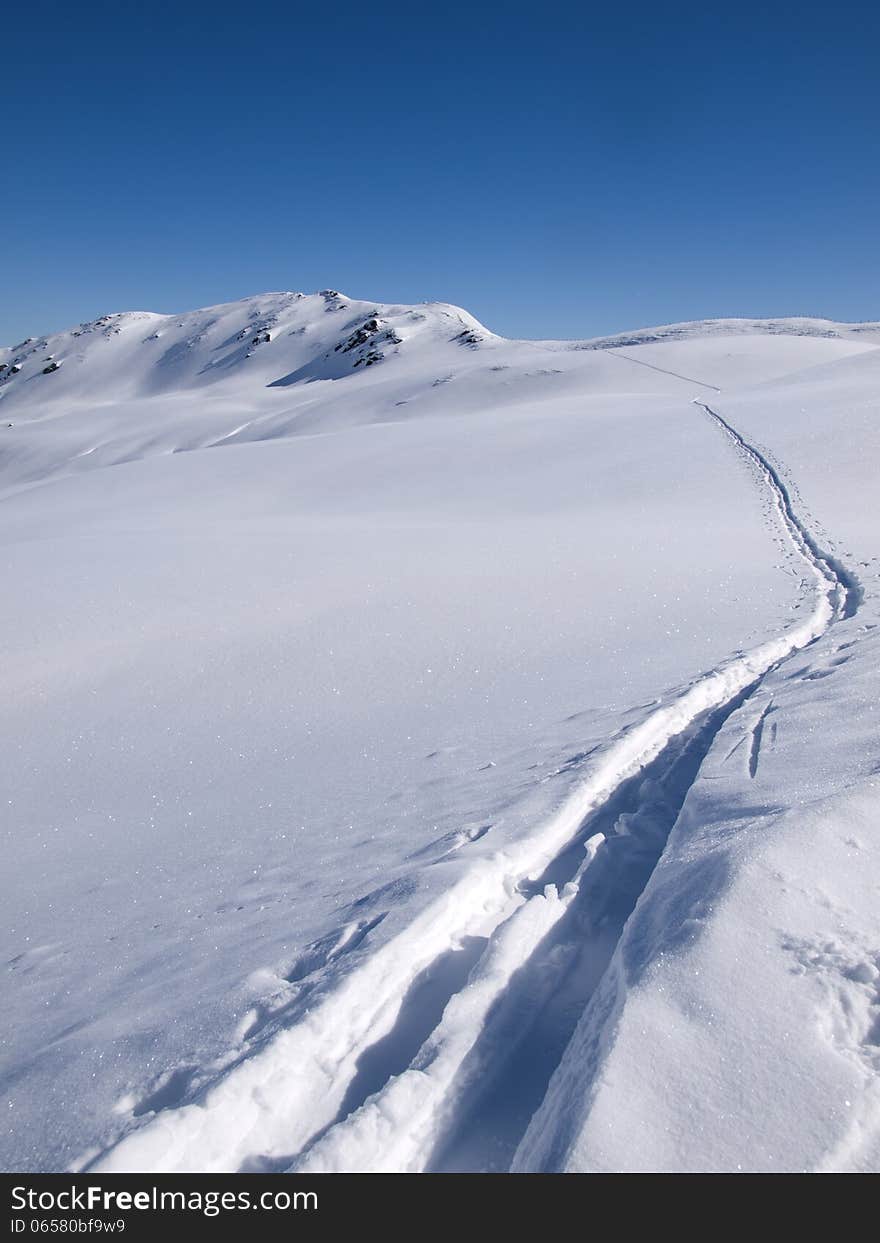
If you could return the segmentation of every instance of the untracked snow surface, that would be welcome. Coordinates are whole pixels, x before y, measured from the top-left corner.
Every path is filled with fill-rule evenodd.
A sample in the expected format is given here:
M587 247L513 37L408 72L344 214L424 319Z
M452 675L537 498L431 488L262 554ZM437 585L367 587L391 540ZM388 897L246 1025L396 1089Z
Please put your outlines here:
M3 1167L19 1169L184 1170L854 1170L880 1167L880 797L877 465L880 458L880 327L807 320L699 322L586 342L506 342L455 306L382 306L327 292L267 295L178 317L129 312L0 351L0 554L7 586L2 598L3 952Z

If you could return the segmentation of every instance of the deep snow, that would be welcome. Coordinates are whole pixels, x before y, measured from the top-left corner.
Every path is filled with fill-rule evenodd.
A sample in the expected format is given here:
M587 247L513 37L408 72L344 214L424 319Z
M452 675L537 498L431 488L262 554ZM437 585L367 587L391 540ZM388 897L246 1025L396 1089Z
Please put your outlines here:
M3 1081L10 1100L1 1154L6 1168L227 1169L866 1168L877 1163L877 1026L880 1021L874 636L878 541L875 506L880 328L815 321L711 321L590 342L505 342L452 306L383 307L327 293L269 295L182 316L120 315L0 353L0 542L7 578L2 632L8 972ZM858 585L856 612L813 554Z

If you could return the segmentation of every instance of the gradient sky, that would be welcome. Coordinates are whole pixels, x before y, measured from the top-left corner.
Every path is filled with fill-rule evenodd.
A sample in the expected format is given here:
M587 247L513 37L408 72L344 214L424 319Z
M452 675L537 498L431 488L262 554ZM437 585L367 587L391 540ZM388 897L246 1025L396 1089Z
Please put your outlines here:
M704 316L813 314L851 320L880 318L880 5L872 3L737 3L519 4L256 3L157 3L21 4L7 8L2 29L0 211L3 245L0 342L10 343L118 309L179 311L272 289L338 288L368 300L412 302L437 299L462 304L495 330L513 336L581 336Z

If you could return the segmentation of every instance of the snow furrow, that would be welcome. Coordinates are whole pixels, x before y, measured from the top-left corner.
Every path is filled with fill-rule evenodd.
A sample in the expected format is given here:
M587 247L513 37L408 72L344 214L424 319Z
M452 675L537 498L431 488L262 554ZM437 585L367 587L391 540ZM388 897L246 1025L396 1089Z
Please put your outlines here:
M394 937L370 955L300 1021L234 1067L209 1089L203 1100L159 1113L92 1164L102 1171L217 1171L247 1168L362 1169L428 1169L444 1134L450 1134L480 1070L468 1058L494 1008L511 995L511 981L566 917L592 869L582 865L562 889L549 878L543 892L531 892L584 837L601 808L611 809L625 786L665 755L673 765L698 737L704 755L725 716L748 697L769 669L822 634L834 620L852 615L860 599L857 581L817 544L795 514L786 488L766 459L710 408L699 403L759 471L772 496L782 528L817 582L813 614L796 627L715 669L670 703L659 708L597 758L587 777L531 835L473 863L462 877ZM391 1077L374 1095L346 1112L349 1093L365 1054L393 1035L411 986L436 964L477 937L489 940L466 985L450 997L439 1023L407 1070ZM593 833L587 843L591 868L604 849L605 836ZM664 835L655 844L654 864L663 848ZM613 971L613 942L604 957ZM640 793L633 808L636 815L644 802Z

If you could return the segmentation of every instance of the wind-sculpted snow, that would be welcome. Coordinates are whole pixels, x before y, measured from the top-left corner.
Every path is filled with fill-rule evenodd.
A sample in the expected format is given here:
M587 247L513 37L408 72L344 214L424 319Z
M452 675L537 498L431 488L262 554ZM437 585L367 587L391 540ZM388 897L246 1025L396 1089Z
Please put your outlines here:
M876 935L862 894L876 870L867 829L857 831L863 876L835 854L842 775L852 778L851 816L868 825L877 536L865 498L876 459L877 325L716 320L588 343L503 341L457 307L386 307L327 290L318 295L275 294L179 316L116 315L6 351L0 376L0 548L10 590L3 595L3 771L8 869L4 1161L10 1168L412 1170L668 1167L763 1168L746 1138L763 1130L786 1166L861 1167L871 1161ZM744 1117L707 1141L702 1097L736 1118L737 1067L766 1100L765 1063L816 1076L804 1128ZM771 870L798 873L790 900L761 887L762 826L779 821L790 842ZM819 1121L822 1098L846 1080L847 1122ZM776 995L819 1035L793 1042L773 1004ZM800 807L821 808L806 828L815 858L796 863ZM690 952L702 955L704 993L689 974ZM783 928L765 914L789 900Z

